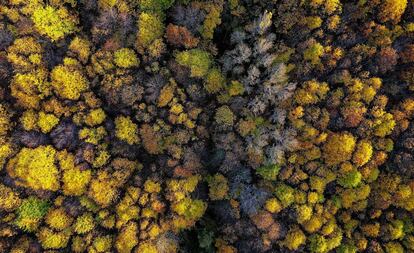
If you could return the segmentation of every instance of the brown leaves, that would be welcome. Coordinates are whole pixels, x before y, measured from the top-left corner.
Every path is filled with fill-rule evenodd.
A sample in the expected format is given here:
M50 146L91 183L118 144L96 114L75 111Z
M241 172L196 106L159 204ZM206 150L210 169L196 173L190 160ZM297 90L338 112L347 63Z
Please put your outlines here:
M199 39L194 37L190 31L185 27L169 24L166 31L166 35L167 41L171 44L175 46L183 46L186 48L193 48L197 46L199 41Z

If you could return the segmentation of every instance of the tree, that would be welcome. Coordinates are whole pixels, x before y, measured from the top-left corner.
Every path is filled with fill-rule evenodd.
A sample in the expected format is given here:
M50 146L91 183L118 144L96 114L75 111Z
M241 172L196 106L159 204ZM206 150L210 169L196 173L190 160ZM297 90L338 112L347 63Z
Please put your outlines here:
M334 166L340 164L340 163L351 159L356 144L356 140L354 136L346 132L340 133L334 133L330 134L323 148L323 155L325 162L328 166Z
M211 57L209 53L203 50L199 49L191 49L191 50L179 52L176 56L176 59L178 63L187 67L190 69L192 78L193 77L204 77L208 72L212 63Z
M18 184L22 185L22 186L31 188L35 190L45 190L56 191L60 189L59 176L59 171L55 164L55 160L56 150L51 146L40 146L34 149L22 148L17 155L10 160L7 165L7 170L12 177L19 180Z
M388 22L389 21L393 23L397 23L400 21L401 17L405 10L407 6L407 0L382 0L381 2L379 16L380 21L384 22Z
M65 99L78 100L81 94L81 93L87 90L89 86L88 80L87 80L76 66L68 65L59 65L52 70L51 75L52 83L51 81L52 86L57 94L61 97Z
M52 41L59 40L63 38L67 35L75 31L76 27L77 20L69 14L66 8L62 7L58 9L48 5L45 7L40 7L34 10L32 15L32 19L36 28L40 34L48 36Z
M167 27L166 31L166 35L167 41L171 44L175 46L183 46L186 48L193 48L197 46L199 42L199 39L193 36L189 30L186 27L169 24Z
M138 49L144 49L149 47L156 39L161 38L164 33L164 25L159 15L151 13L146 12L142 12L139 16L138 21L138 28L137 41L136 45Z

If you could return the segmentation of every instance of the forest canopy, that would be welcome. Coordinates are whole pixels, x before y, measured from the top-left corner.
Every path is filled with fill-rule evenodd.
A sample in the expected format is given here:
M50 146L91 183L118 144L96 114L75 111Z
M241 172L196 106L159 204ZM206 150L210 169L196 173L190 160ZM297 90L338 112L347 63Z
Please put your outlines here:
M348 253L393 253L414 252L414 1L402 0L50 0L2 0L0 4L0 252L95 253L269 253L273 252Z

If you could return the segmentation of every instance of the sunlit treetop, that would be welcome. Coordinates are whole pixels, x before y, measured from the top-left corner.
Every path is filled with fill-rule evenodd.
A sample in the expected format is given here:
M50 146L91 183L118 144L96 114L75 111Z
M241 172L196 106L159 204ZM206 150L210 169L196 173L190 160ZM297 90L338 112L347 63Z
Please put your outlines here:
M39 33L48 37L53 41L59 40L63 38L67 35L73 33L76 29L77 20L70 14L66 8L62 7L57 9L51 6L47 5L48 6L36 8L33 13L31 18L34 23L36 29Z

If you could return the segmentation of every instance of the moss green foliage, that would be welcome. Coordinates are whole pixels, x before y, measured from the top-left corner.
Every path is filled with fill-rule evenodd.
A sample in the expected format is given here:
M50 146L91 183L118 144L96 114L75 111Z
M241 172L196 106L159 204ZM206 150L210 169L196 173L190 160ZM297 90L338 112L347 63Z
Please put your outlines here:
M53 230L47 228L43 228L39 233L38 236L39 240L41 243L43 248L46 249L58 249L65 248L67 245L69 241L70 237L71 234L69 230L65 231L58 232L54 232Z
M211 200L221 200L226 198L228 194L229 189L227 180L223 175L219 174L214 174L216 175L207 178L207 180L209 187L209 196Z
M320 63L320 57L323 55L324 51L324 47L319 43L314 43L311 45L304 51L303 56L305 60L309 61L313 64L317 64Z
M233 124L234 119L234 115L230 108L227 106L223 106L219 108L218 109L215 115L215 120L217 123L218 124L226 126L232 126Z
M231 81L230 85L228 87L228 92L230 96L234 96L241 95L244 93L244 89L243 84L237 81Z
M279 199L283 206L287 207L288 206L292 204L295 200L295 195L294 197L295 190L291 187L285 184L281 184L276 187L275 192L276 197Z
M15 223L18 227L24 230L30 231L34 231L37 227L49 208L48 202L32 196L22 201L21 205L17 208L17 215Z
M204 85L205 89L210 93L215 93L219 92L223 87L224 89L225 81L226 81L222 74L221 73L219 69L214 68L212 69L211 69L207 75L206 79L206 83Z
M208 13L204 22L201 33L204 38L209 39L213 39L214 31L217 26L221 23L221 15L222 9L223 11L222 5L216 5L212 4L207 7L207 9Z
M326 240L323 236L315 234L308 238L309 242L309 251L315 253L320 253L327 252L327 244Z
M146 12L142 12L139 16L138 20L138 24L137 45L138 48L142 47L145 48L149 47L154 41L162 36L164 32L164 25L161 18L158 14Z
M141 10L146 11L153 11L160 12L165 10L169 8L174 4L175 0L139 0L139 6Z
M353 245L347 244L343 244L339 246L337 250L338 253L355 253L357 252L357 248Z
M209 53L203 50L197 49L192 49L190 50L181 52L177 54L176 59L178 63L187 67L190 68L191 74L191 76L196 77L203 77L207 74L210 67L212 63L211 61L211 57ZM211 76L210 79L212 78Z
M348 172L344 175L342 176L338 179L338 183L342 186L346 188L350 188L358 186L361 181L362 177L361 173L359 171L355 170Z
M262 177L264 179L273 181L277 179L277 175L278 175L281 167L275 164L272 164L270 165L263 166L257 169L256 173Z

